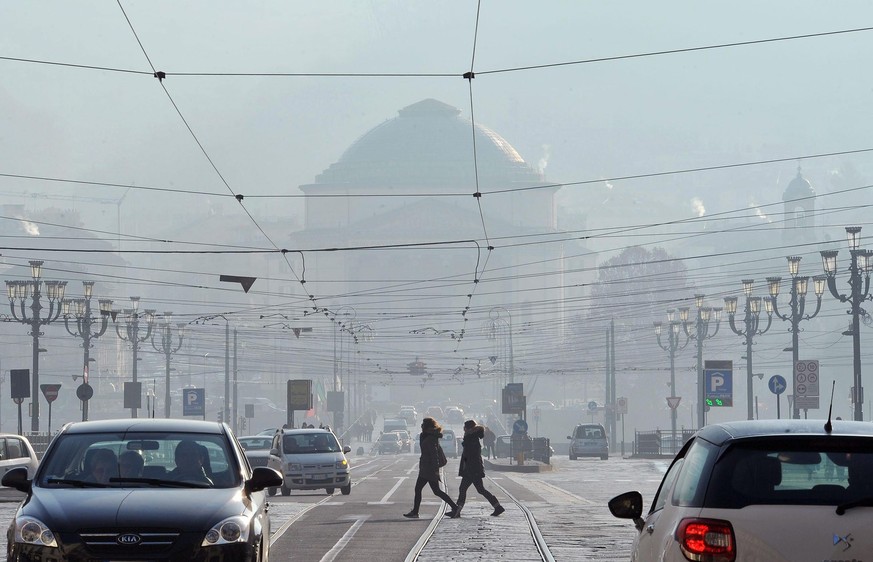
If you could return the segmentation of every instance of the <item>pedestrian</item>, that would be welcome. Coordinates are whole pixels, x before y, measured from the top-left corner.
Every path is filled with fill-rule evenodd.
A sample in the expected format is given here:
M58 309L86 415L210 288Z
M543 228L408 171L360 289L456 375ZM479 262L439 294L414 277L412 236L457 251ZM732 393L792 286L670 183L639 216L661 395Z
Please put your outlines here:
M492 430L487 426L483 426L484 432L483 444L485 449L486 454L488 459L496 458L496 455L494 449L496 441L496 436Z
M462 452L459 469L459 474L462 478L459 488L458 497L455 509L445 515L454 518L459 518L464 505L468 488L472 484L480 494L488 500L493 509L491 516L498 516L505 511L495 496L484 488L483 481L485 474L480 439L484 438L485 432L484 427L478 424L473 420L467 420L464 424L464 436L462 440Z
M415 519L419 518L419 509L422 497L422 491L425 485L429 485L434 494L450 505L453 511L458 511L458 507L448 494L440 489L440 456L441 451L440 440L442 436L442 428L433 418L427 417L421 422L420 449L419 473L415 486L414 505L411 511L404 514L404 517Z

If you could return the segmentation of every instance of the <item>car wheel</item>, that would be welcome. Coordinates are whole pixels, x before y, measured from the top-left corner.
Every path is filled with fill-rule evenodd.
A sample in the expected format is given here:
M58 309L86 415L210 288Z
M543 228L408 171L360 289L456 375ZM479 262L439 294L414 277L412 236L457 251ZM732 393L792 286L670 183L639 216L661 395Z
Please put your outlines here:
M351 491L351 483L347 485L342 487L341 486L341 491L342 495L349 495Z
M289 496L290 494L290 488L289 488L284 485L282 485L281 488L281 492L283 496Z
M335 489L333 488L326 488L326 491L327 495L333 495L335 491Z
M275 487L271 487L267 489L267 492L268 496L275 496L277 492L277 488Z
M571 454L570 456L569 454L569 460L577 460L577 456Z
M606 460L608 460L608 454L606 455L602 455L600 458L605 461Z

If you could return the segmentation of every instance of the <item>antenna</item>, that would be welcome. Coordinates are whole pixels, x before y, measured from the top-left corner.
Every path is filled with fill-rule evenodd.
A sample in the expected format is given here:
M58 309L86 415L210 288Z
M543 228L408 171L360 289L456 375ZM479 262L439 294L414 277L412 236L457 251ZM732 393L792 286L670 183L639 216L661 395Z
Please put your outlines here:
M830 434L832 430L832 424L831 419L833 403L833 399L835 383L835 379L832 383L832 389L829 408L828 417L824 427L826 433Z

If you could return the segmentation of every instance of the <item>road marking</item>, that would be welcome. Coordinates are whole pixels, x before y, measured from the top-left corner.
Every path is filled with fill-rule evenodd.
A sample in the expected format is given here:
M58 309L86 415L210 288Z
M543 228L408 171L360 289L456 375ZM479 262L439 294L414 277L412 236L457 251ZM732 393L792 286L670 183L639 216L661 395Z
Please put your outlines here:
M376 502L368 502L368 505L389 505L395 503L387 501L394 493L403 483L408 477L396 477L398 481L386 494L380 501Z
M331 562L336 559L337 555L344 549L359 529L370 516L368 515L353 515L344 517L341 519L350 520L348 519L355 520L355 522L350 528L330 550L321 558L321 562Z

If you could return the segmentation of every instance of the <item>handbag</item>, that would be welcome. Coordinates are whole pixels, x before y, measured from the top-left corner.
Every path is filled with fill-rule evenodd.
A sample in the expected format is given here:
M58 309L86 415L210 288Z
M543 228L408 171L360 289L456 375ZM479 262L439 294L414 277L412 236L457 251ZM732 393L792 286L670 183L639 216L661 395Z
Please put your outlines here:
M442 467L446 466L448 462L442 447L438 443L437 448L438 467Z

